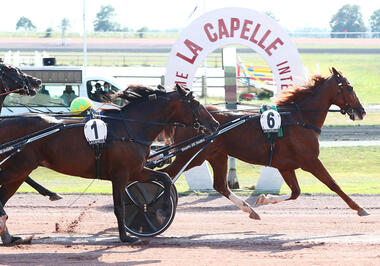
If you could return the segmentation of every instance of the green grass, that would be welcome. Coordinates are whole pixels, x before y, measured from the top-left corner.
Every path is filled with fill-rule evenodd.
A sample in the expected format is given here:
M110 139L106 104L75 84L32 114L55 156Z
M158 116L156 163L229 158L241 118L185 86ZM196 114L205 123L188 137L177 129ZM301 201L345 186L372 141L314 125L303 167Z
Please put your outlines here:
M316 74L317 72L317 63L322 75L326 76L330 75L329 68L333 67L342 72L354 87L354 89L358 96L362 104L368 105L369 104L380 104L380 82L379 78L380 74L380 54L301 54L301 59L304 65L308 70L311 75ZM253 53L251 54L244 54L240 55L243 62L252 63L259 65L267 65L266 62L257 54Z
M333 177L346 193L356 193L375 194L380 193L380 147L376 146L368 147L331 147L321 148L320 159ZM32 178L54 191L61 193L83 193L92 180L63 175L42 167L40 167L31 174ZM249 187L256 184L261 170L261 166L253 165L237 160L237 174L241 188ZM307 173L301 170L296 170L298 180L303 193L332 193L329 189L314 177ZM103 181L95 180L85 193L90 193L111 194L111 183L108 181ZM180 193L185 193L189 191L189 188L183 174L176 183L177 188ZM23 184L18 192L35 192L28 184ZM290 189L284 184L280 193L289 193Z
M321 148L320 159L328 171L346 193L354 193L375 194L380 193L380 147L376 146L368 147L325 147ZM261 170L261 166L252 165L237 160L237 174L241 188L253 186L257 181ZM312 175L302 170L297 170L296 172L302 193L332 193L329 189ZM281 189L281 193L288 193L291 191L285 183Z

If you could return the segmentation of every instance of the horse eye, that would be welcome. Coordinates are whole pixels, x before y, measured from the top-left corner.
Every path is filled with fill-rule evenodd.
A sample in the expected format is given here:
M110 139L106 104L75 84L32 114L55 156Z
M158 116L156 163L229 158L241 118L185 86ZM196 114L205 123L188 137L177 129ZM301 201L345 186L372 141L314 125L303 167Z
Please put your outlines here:
M353 91L353 87L349 85L348 84L347 91L351 93Z

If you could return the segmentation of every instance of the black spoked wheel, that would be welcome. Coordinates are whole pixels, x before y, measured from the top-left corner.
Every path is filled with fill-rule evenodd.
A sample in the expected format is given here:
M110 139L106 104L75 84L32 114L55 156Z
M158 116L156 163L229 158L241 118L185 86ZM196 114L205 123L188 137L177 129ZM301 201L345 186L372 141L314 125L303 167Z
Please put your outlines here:
M179 197L178 192L175 185L173 183L171 187L171 192L172 196L175 200L175 204L177 207L178 203L178 199Z
M174 186L171 190L169 209L169 216L164 218L163 221L157 218L156 214L158 210L163 208L163 203L164 185L157 181L143 182L134 181L126 186L126 202L125 206L126 210L125 222L126 230L132 234L141 237L151 237L163 233L170 225L174 218L176 210L176 200L177 192Z

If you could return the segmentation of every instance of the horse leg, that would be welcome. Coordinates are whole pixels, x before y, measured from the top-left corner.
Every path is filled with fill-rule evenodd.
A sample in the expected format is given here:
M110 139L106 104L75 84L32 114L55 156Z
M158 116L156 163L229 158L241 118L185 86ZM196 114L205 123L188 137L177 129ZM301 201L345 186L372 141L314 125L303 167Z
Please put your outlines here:
M124 219L125 221L125 192L126 182L121 178L112 181L113 198L114 208L114 212L118 223L119 237L122 242L127 242L132 244L140 240L137 238L128 236L126 232Z
M0 191L0 202L4 207L6 203L14 194L24 181L23 179L18 179L15 181L1 186ZM1 238L2 242L4 245L25 244L29 244L34 236L23 239L25 238L12 236L9 232L6 226L5 226L3 234L1 234Z
M2 204L0 202L0 236L2 236L2 235L6 229L6 221L8 218L8 217L4 209Z
M260 217L247 202L241 199L235 194L232 192L228 186L227 178L227 174L228 156L220 152L219 154L208 160L213 168L214 189L231 201L244 212L249 213L249 217L252 219L260 220Z
M56 193L49 190L44 187L35 181L29 176L28 176L25 181L28 184L32 187L39 193L44 196L49 196L49 200L52 201L54 201L62 199L62 197Z
M272 195L268 194L268 195L261 194L258 198L256 202L256 205L271 203L272 204L278 203L287 200L293 200L297 198L300 194L300 188L294 170L279 170L282 176L292 192L288 195L276 196L278 195Z
M362 208L346 194L345 194L339 186L331 176L318 158L315 158L315 159L308 162L307 165L303 166L302 169L311 173L312 174L323 183L330 189L339 195L347 204L351 209L356 210L358 215L361 216L365 216L370 214L366 211L366 210Z
M33 154L23 154L22 156L21 157L20 153L7 162L7 167L0 170L0 210L0 219L3 224L1 229L0 227L0 231L7 231L6 235L0 234L4 244L10 244L16 241L20 240L20 238L13 238L8 232L6 228L4 217L5 212L3 208L10 197L14 195L17 190L25 180L28 175L38 166L37 161L33 160L34 159Z

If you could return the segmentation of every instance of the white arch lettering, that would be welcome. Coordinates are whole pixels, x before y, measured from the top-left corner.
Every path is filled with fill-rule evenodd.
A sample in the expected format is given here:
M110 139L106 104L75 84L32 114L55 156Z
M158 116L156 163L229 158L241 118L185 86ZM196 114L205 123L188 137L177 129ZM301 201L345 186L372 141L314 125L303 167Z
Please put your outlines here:
M172 87L177 83L185 85L191 89L194 76L197 69L203 60L214 50L230 44L239 44L249 47L262 56L271 68L279 91L287 87L292 83L301 84L306 80L304 71L298 51L288 35L276 21L262 13L253 10L242 8L223 8L206 13L198 18L183 31L172 48L168 61L165 78L165 85Z

